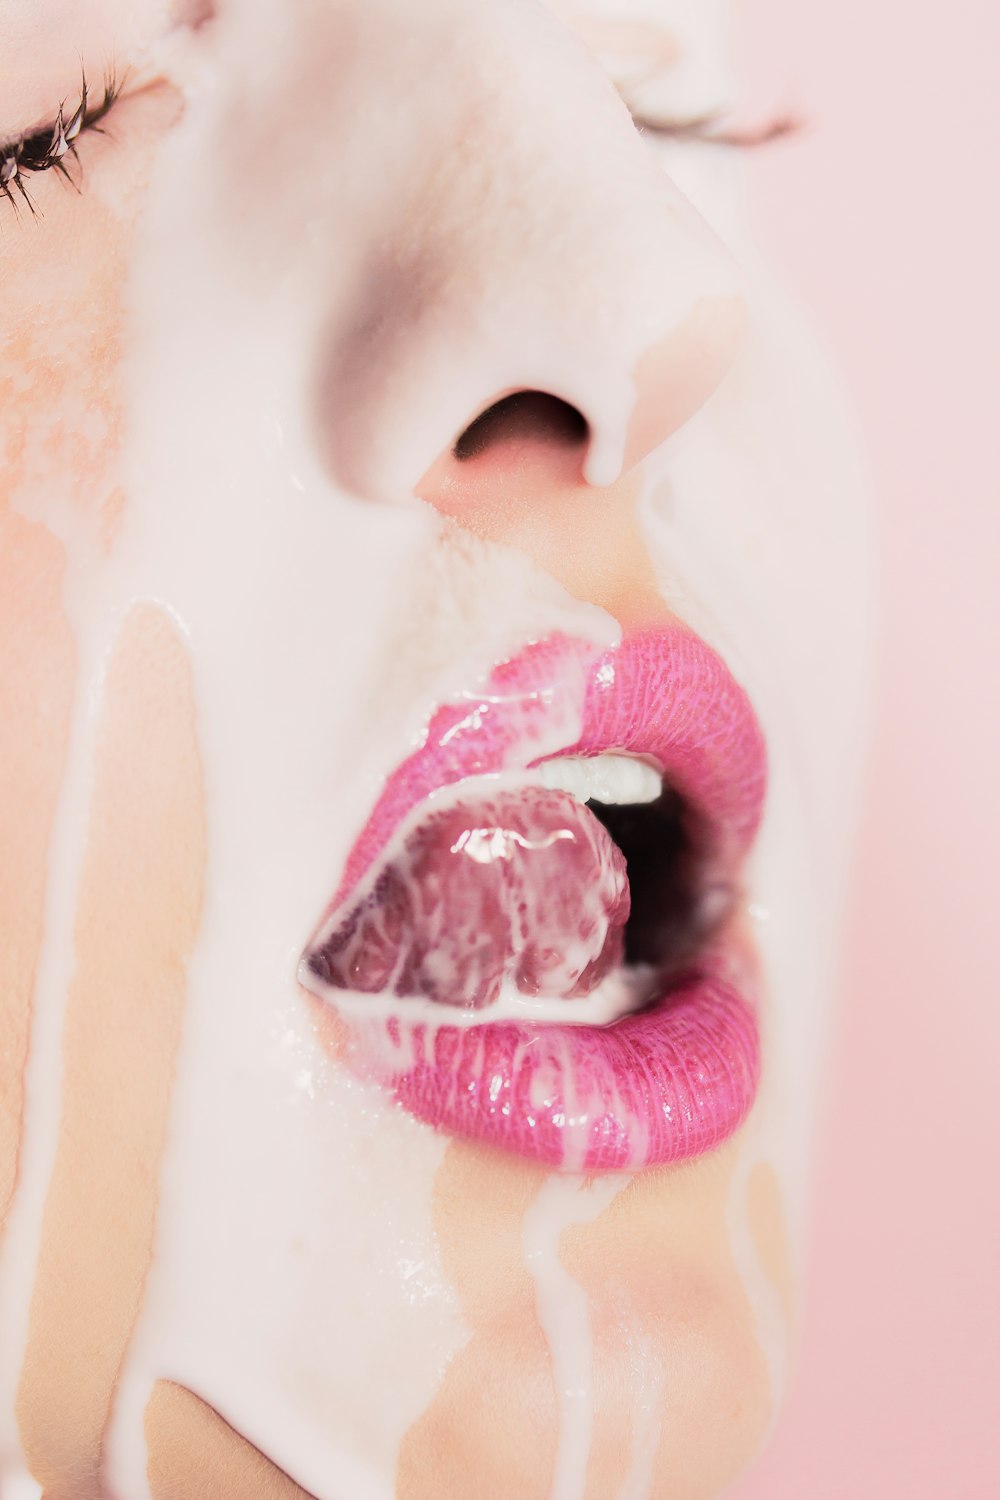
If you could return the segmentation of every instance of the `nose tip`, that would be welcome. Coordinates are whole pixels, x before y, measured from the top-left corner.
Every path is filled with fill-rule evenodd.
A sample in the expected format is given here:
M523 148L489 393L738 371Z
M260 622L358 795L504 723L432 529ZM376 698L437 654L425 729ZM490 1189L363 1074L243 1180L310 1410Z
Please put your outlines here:
M640 140L620 99L553 21L542 66L525 71L521 22L504 7L473 7L477 55L490 58L489 109L483 109L481 69L458 76L428 138L415 134L414 183L388 204L369 251L346 269L317 350L314 410L320 458L341 487L363 498L397 502L419 490L435 505L462 480L462 465L476 444L476 462L510 466L514 447L565 470L572 459L583 483L600 489L613 485L690 417L720 381L740 341L742 280L732 256ZM566 109L552 110L552 88L565 81ZM565 428L566 406L577 413L577 428ZM553 397L543 411L537 397Z

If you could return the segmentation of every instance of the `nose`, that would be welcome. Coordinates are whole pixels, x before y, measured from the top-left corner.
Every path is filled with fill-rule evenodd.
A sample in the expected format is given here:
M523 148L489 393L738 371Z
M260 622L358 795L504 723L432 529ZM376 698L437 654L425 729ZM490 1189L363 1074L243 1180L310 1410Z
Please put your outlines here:
M340 484L361 496L392 501L416 492L449 515L495 506L513 470L562 486L611 487L685 422L719 384L740 344L744 318L738 273L726 250L664 173L602 72L568 31L541 7L471 7L463 17L448 110L436 109L418 171L373 251L319 381L318 418L326 461Z

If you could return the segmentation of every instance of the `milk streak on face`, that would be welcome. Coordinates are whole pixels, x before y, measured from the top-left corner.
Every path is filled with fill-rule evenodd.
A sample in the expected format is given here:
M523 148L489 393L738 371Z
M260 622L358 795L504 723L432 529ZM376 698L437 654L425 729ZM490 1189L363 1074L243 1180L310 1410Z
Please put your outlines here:
M866 622L851 600L864 579L858 479L837 392L745 240L736 163L681 145L652 154L569 21L635 86L637 46L656 55L642 85L669 113L719 105L718 7L674 19L669 1L601 8L484 0L394 0L231 0L208 12L107 0L83 8L0 0L5 139L34 125L75 88L81 52L95 78L112 51L134 74L104 137L81 142L85 195L39 180L37 224L0 201L0 788L0 1495L44 1493L48 1500L240 1496L429 1500L444 1493L582 1500L716 1495L757 1448L780 1395L791 1282L785 1226L796 1230L854 773ZM296 987L296 965L386 774L414 746L433 706L481 681L493 661L556 629L609 645L624 624L673 610L723 653L754 699L769 738L772 789L749 892L767 977L764 1088L748 1124L722 1151L680 1168L591 1183L431 1133L338 1063L339 1022ZM481 458L457 487L449 445L488 402L521 387L558 393L589 422L587 454L527 445L514 466ZM736 253L741 274L675 181Z

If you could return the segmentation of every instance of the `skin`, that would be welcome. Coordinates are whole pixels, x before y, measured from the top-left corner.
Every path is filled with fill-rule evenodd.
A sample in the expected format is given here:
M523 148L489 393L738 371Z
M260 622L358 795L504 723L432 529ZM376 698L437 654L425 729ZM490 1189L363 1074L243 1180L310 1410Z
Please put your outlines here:
M64 1016L58 1142L46 1199L13 1414L24 1463L49 1500L101 1500L101 1461L120 1370L135 1329L155 1252L160 1166L169 1136L171 1096L203 903L210 818L191 662L183 633L163 608L139 603L119 625L101 703ZM114 138L85 141L86 192L77 197L51 175L33 185L44 219L17 223L3 202L0 241L0 723L0 888L0 1244L22 1181L26 1086L53 826L73 747L71 725L81 671L66 581L111 567L131 502L116 473L124 416L120 366L128 272L158 150L183 114L179 93L145 63L114 112ZM560 1261L587 1296L594 1341L594 1428L584 1500L615 1496L630 1474L636 1425L636 1349L640 1347L657 1426L651 1493L659 1500L707 1500L742 1472L772 1417L771 1376L727 1224L736 1194L764 1273L791 1322L793 1281L782 1187L767 1164L741 1175L739 1137L709 1158L637 1177L593 1222L566 1230ZM682 325L641 353L622 478L600 491L584 481L582 441L531 405L496 429L475 456L462 462L445 446L413 487L441 517L441 547L457 534L519 551L577 598L599 605L628 627L668 617L638 514L643 464L719 386L746 344L747 309L736 295L696 300ZM394 1482L400 1500L466 1493L472 1474L479 1500L544 1500L550 1492L559 1416L552 1367L521 1245L522 1227L546 1175L530 1165L457 1140L448 1143L433 1185L433 1220L442 1266L470 1333L399 1449ZM204 1400L162 1371L144 1411L149 1483L155 1500L283 1499L308 1493ZM27 29L7 0L0 0L0 51L14 59L2 132L26 128L73 84L81 45L89 64L131 29L112 1L93 7L81 44L41 12ZM211 24L204 8L171 11L148 0L148 34ZM340 1027L301 996L302 1013L339 1067ZM671 50L657 31L660 63Z

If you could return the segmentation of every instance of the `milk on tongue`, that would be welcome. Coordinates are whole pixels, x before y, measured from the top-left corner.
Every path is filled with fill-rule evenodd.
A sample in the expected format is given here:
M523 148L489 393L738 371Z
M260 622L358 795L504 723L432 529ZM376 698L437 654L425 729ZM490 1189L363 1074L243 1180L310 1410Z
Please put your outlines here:
M487 783L471 792L468 783L432 799L413 813L342 914L337 914L308 962L315 976L332 987L357 992L414 997L477 1010L494 1005L511 984L521 995L571 999L585 996L622 963L624 931L631 904L624 857L598 820L570 793L533 786L501 789Z

